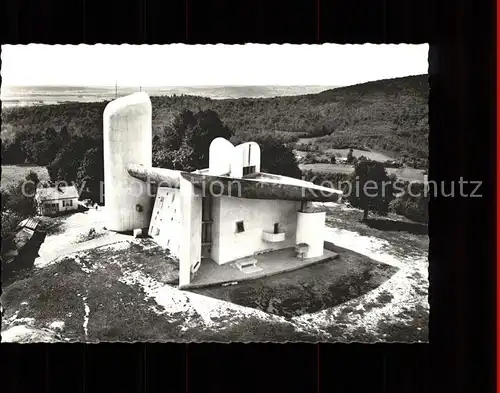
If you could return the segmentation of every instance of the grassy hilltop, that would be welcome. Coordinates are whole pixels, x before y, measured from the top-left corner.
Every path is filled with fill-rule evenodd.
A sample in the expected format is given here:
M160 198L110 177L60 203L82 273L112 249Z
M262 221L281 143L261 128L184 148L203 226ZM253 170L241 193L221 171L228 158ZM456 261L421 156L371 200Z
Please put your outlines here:
M349 147L382 151L395 157L426 158L428 150L428 125L427 121L428 107L428 93L427 74L393 79L383 80L329 90L316 94L267 98L250 98L215 100L197 96L164 96L152 97L154 134L158 133L173 121L180 112L186 109L194 111L213 109L225 124L241 139L250 140L257 135L268 134L287 142L298 142L298 148L307 144L308 137L323 149ZM5 108L2 112L2 151L20 134L35 134L50 128L59 131L65 126L71 135L86 136L98 140L102 138L102 114L107 102L67 103L55 105Z

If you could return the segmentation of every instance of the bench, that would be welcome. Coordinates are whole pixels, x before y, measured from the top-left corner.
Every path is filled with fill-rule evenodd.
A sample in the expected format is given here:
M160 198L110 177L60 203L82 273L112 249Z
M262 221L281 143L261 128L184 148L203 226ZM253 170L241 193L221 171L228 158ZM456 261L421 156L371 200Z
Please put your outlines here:
M256 267L257 259L251 257L247 257L236 261L234 264L236 268L237 268L242 272L246 274L253 273L257 272L262 270L263 269L257 266Z

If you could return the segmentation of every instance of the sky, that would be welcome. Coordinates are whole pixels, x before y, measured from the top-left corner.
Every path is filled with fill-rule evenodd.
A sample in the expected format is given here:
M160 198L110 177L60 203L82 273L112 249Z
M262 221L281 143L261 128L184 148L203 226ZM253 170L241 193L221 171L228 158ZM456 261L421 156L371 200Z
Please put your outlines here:
M353 45L326 44L320 45L262 45L256 44L234 45L53 45L32 44L28 45L1 45L2 71L3 86L114 86L116 81L120 86L218 86L305 85L345 86L376 80L428 73L428 45L377 45L373 44Z

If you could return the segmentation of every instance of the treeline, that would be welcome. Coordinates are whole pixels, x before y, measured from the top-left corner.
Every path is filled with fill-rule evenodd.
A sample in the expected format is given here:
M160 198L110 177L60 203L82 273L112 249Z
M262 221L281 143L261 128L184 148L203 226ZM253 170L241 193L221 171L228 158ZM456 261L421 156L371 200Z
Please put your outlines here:
M193 112L186 109L174 118L171 123L156 131L153 140L153 164L158 167L170 168L180 170L189 171L209 167L209 147L214 138L221 137L229 140L235 145L250 141L256 141L261 147L261 171L299 178L301 174L292 147L286 144L286 138L271 136L267 134L258 134L248 138L240 134L236 134L221 120L216 112L210 109Z
M102 115L107 102L94 102L90 103L68 102L62 104L19 107L2 108L2 141L6 140L10 142L16 134L23 132L37 134L42 131L51 128L59 130L65 127L73 134L82 136L97 137L102 134Z
M36 206L34 198L36 189L39 182L38 176L35 172L31 171L25 177L25 179L13 184L6 188L1 188L1 229L2 249L9 249L9 243L16 228L22 219L35 215L36 211Z
M218 100L194 96L151 97L153 112L153 134L161 136L164 129L172 124L185 109L194 113L211 110L218 114L219 119L241 139L246 140L277 138L288 144L297 142L299 138L320 137L315 143L322 148L361 148L365 147L393 152L401 156L416 159L426 158L428 153L428 92L427 75L414 76L366 83L310 95L254 99L249 98ZM2 113L2 140L9 144L18 133L36 134L48 129L61 130L65 125L71 134L98 139L102 133L102 114L107 102L91 103L70 103L35 107L5 108Z
M101 184L104 180L103 144L102 133L92 137L71 130L63 126L57 133L52 127L35 134L24 132L18 133L8 144L2 144L2 158L4 164L29 163L47 167L51 182L61 181L77 185L82 191L81 198L88 199L98 203L102 202ZM153 139L153 166L188 171L209 167L209 146L213 139L220 137L230 140L235 144L249 141L240 135L234 135L233 131L223 123L215 111L209 109L195 112L184 110L174 116L170 122L160 129L157 123ZM264 135L256 135L252 140L257 142L261 147L262 156L261 169L265 171L300 178L301 174L291 147L286 145L282 139Z
M35 134L24 131L15 135L10 141L2 142L2 164L20 164L27 163L42 166L46 166L52 182L63 181L81 186L85 181L85 186L82 190L82 196L97 200L99 199L99 183L103 178L103 154L102 133L100 138L93 138L87 135L82 135L72 132L64 125L58 132L50 127Z
M2 139L2 149L1 153L2 159L2 163L7 164L21 164L26 163L46 166L50 164L61 149L63 149L73 139L77 136L71 136L67 127L63 126L57 131L51 127L36 133L28 132L24 130L12 136L11 139Z
M402 128L392 125L389 121L378 125L369 127L365 124L358 124L337 132L330 135L319 137L312 142L297 145L297 149L302 150L315 150L314 146L319 146L319 150L323 151L327 149L335 149L356 148L361 150L368 148L376 150L390 152L406 161L408 165L417 168L424 168L428 166L428 131L427 118L419 123L406 126Z
M188 171L209 167L209 146L212 140L218 137L222 137L229 140L233 137L233 132L222 122L217 114L211 110L204 110L194 113L189 110L183 110L172 122L161 129L157 129L153 137L153 165L159 167Z

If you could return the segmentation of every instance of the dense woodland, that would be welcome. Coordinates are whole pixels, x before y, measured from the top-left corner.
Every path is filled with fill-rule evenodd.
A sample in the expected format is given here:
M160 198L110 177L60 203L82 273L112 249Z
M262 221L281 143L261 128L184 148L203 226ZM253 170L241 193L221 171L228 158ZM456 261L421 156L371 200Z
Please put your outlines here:
M241 140L252 140L258 137L272 137L287 143L297 142L300 137L321 137L313 143L321 148L369 148L405 157L426 159L428 155L428 86L427 75L415 76L372 82L330 90L317 94L259 99L239 99L217 100L193 96L152 97L154 135L160 135L185 109L194 112L213 110L224 124ZM4 109L2 115L2 156L7 164L14 160L33 163L30 153L16 146L16 139L20 143L32 134L39 136L42 132L51 129L58 131L66 128L71 135L100 139L102 135L102 114L107 102L93 103L68 103L56 105Z
M299 143L301 150L313 149L302 138L314 138L314 149L343 148L370 148L426 164L428 149L428 90L427 75L421 75L366 83L310 95L261 99L240 99L218 100L193 96L151 97L153 112L153 160L155 166L186 170L202 168L208 166L208 149L211 141L218 136L230 139L234 144L253 140L262 146L262 170L299 178L301 174L293 150ZM99 201L99 182L103 180L102 115L107 102L92 103L67 103L56 105L8 108L2 110L2 164L34 164L47 166L52 181L61 180L85 185L84 197Z
M11 240L11 236L16 227L18 226L19 222L27 217L32 216L36 213L36 205L34 199L35 193L39 182L39 178L35 172L29 172L24 179L15 184L13 184L6 188L1 190L1 228L2 250L9 249L9 243L5 243ZM4 247L5 244L8 246Z

